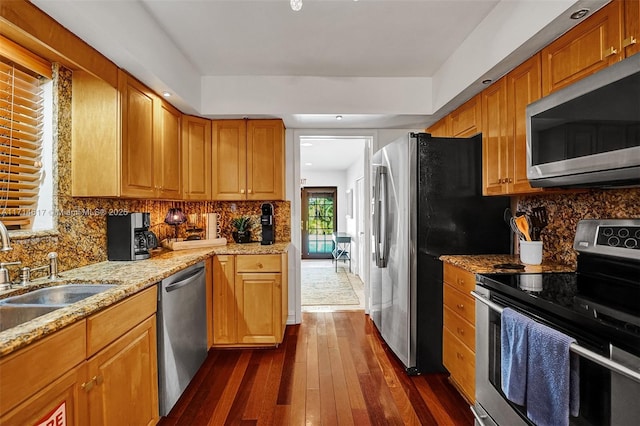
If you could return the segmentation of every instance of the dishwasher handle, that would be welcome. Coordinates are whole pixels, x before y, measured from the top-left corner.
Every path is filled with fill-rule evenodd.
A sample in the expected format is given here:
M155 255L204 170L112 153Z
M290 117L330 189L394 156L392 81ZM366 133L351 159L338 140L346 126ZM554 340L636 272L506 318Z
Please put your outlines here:
M165 287L165 292L171 292L180 288L188 285L192 283L197 280L204 274L205 268L199 268L198 270L191 274L187 277L181 280L171 284Z

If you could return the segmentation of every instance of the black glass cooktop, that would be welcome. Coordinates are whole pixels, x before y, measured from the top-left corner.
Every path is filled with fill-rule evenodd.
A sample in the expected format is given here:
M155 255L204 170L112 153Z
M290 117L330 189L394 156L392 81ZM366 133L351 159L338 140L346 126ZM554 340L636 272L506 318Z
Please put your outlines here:
M629 302L629 297L635 297L636 288L622 285L616 287L577 273L514 273L512 274L488 274L478 275L478 281L481 286L491 289L493 294L507 301L515 299L527 306L531 306L540 314L548 313L586 327L595 327L606 333L609 330L640 337L640 306L636 297Z

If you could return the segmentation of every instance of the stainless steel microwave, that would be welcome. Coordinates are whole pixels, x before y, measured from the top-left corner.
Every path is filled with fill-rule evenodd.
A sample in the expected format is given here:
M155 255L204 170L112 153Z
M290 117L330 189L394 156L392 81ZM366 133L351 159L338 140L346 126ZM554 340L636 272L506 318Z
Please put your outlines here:
M527 175L531 185L535 187L567 187L640 186L640 54L626 59L537 101L527 106Z

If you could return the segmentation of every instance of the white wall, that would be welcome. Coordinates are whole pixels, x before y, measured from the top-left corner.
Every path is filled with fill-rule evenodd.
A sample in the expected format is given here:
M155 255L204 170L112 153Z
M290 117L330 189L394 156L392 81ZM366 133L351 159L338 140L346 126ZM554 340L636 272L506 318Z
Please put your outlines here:
M358 243L357 226L357 219L356 215L357 211L356 186L356 181L364 176L365 172L365 148L363 144L363 153L362 157L352 164L345 174L345 183L346 187L345 191L351 191L349 195L352 197L353 207L353 216L346 218L346 232L352 236L351 259L352 271L357 272L361 277L364 275L359 264L359 253L363 248L360 247ZM360 214L364 214L364 212L359 212Z

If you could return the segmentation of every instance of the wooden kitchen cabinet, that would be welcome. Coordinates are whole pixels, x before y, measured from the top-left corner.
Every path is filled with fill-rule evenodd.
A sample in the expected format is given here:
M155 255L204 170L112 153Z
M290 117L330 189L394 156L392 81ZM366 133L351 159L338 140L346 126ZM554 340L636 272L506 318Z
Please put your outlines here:
M483 114L483 194L488 195L507 195L540 192L542 188L534 188L530 186L527 176L526 157L526 106L541 97L540 67L540 55L536 54L497 82L482 92Z
M636 0L624 0L624 28L622 45L624 49L624 54L626 58L640 52L640 1Z
M444 268L443 341L443 364L450 373L450 380L468 401L473 404L475 400L475 301L470 293L475 287L475 274L445 262Z
M182 117L182 165L183 199L188 200L211 200L211 187L212 171L211 167L212 157L212 139L211 120L186 115Z
M542 92L545 96L598 71L624 58L625 53L622 48L623 20L623 0L614 0L547 46L542 51ZM633 4L630 12L633 13Z
M476 95L455 110L449 115L451 124L450 125L451 132L450 136L455 137L470 137L480 133L481 121L481 95Z
M450 131L450 119L449 115L447 115L431 126L425 130L434 137L445 137L450 136L451 132Z
M212 187L212 199L217 200L235 201L246 200L284 200L284 126L282 120L214 120L212 131L212 166L213 170Z
M181 199L181 149L180 112L138 81L119 69L117 89L84 71L74 71L73 78L72 117L72 196L124 197L174 199Z
M482 92L482 100L483 122L482 126L483 162L483 195L503 195L506 191L505 185L510 177L510 157L507 116L507 91L506 78L503 77Z
M216 256L214 260L214 299L213 303L214 325L214 346L219 347L275 346L282 342L288 314L287 267L287 253L280 254L258 255Z

